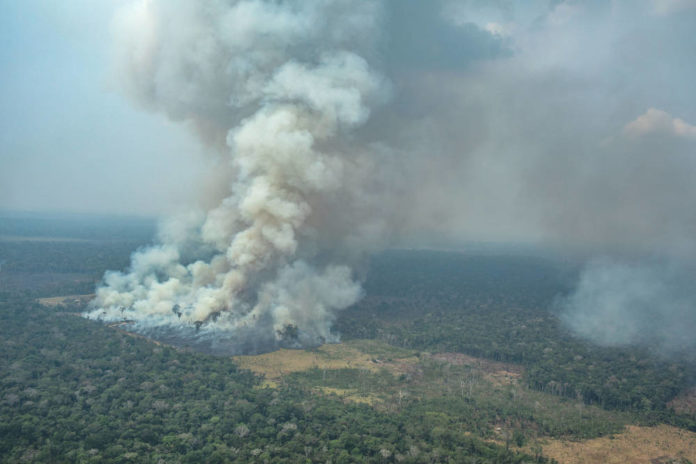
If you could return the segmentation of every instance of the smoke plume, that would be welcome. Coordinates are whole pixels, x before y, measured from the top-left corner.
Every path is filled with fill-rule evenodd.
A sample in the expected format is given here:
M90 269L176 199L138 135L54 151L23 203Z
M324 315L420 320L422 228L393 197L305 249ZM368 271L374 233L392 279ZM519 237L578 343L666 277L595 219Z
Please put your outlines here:
M171 219L161 232L161 243L134 253L129 271L107 273L87 316L107 321L133 320L132 329L162 338L181 337L215 351L263 350L279 345L309 345L337 339L329 330L336 312L358 301L362 290L346 260L335 251L342 248L339 232L330 247L316 239L333 240L324 231L352 206L338 207L338 201L351 202L346 187L356 188L355 172L360 170L358 154L351 151L350 132L367 121L373 108L389 98L389 83L368 61L381 13L376 3L341 0L312 2L145 0L123 11L116 23L120 75L129 95L142 105L192 125L207 145L223 152L224 194L212 209Z
M642 345L656 348L663 354L685 353L696 348L696 339L693 335L693 329L696 325L696 290L692 284L693 269L673 264L657 263L647 264L643 262L627 264L605 259L592 261L583 269L576 290L569 296L560 300L561 318L569 327L585 338L604 346Z
M144 109L161 113L194 131L214 157L216 170L200 191L190 193L204 204L165 221L157 245L135 253L128 271L107 273L88 317L111 321L132 320L132 329L163 338L182 338L220 352L265 350L281 345L309 345L337 339L329 328L337 312L360 299L360 258L390 240L415 246L434 246L466 240L538 242L591 255L646 257L637 264L591 264L566 304L566 320L581 333L605 344L635 341L648 319L665 322L650 343L666 344L676 319L694 326L688 307L681 271L661 272L651 260L693 262L696 258L696 182L693 88L696 11L691 5L657 7L671 2L508 1L402 0L139 0L116 17L116 73L126 94Z

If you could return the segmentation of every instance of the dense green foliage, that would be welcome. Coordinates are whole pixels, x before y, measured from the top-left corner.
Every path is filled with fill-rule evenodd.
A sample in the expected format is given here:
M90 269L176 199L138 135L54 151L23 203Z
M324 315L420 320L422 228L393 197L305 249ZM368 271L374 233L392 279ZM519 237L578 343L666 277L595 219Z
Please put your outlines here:
M0 454L6 462L160 462L290 462L392 462L398 458L402 462L546 462L542 459L521 455L469 436L465 427L452 428L449 420L415 408L393 413L381 412L365 405L345 404L337 399L312 394L290 384L280 389L259 388L259 380L248 372L239 371L230 359L179 351L76 317L42 307L22 298L11 296L0 304L0 383L3 396L0 405Z

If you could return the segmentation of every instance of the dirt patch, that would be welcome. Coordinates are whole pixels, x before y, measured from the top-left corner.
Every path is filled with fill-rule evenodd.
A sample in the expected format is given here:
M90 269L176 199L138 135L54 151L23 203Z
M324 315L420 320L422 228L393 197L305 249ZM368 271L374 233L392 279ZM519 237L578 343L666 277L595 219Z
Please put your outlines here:
M309 370L314 368L331 370L336 369L360 369L376 372L382 369L386 369L396 375L406 372L410 366L418 362L418 358L409 351L396 349L391 353L388 345L377 347L373 341L354 340L347 343L327 344L311 350L283 349L273 352L259 355L247 356L237 356L233 358L241 367L263 375L270 380L276 380L287 374ZM375 356L376 350L380 348L380 357Z
M53 297L45 298L41 298L37 299L39 303L45 306L53 307L65 304L77 304L81 305L86 304L95 297L95 294L83 294L81 295L70 295Z
M607 437L577 442L562 440L548 440L542 443L544 455L555 459L562 464L596 463L619 464L651 464L682 463L686 459L692 462L696 461L696 433L665 425L653 427L627 426L626 432L612 437Z
M335 350L328 350L323 346L315 350L305 350L283 349L274 352L249 356L237 356L233 358L239 366L265 376L267 379L276 380L283 376L291 373L304 371L314 368L331 369L354 368L371 368L369 360L358 352L344 351L352 359L334 359L333 355Z

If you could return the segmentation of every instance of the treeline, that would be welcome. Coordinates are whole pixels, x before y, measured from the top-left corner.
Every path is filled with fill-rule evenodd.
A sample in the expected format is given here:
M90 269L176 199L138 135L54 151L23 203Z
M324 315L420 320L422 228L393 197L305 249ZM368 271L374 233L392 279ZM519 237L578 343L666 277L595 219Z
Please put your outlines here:
M156 229L156 221L152 218L141 217L86 214L54 213L37 213L0 211L0 236L25 237L53 239L58 239L62 238L107 241L120 240L146 242L151 241Z

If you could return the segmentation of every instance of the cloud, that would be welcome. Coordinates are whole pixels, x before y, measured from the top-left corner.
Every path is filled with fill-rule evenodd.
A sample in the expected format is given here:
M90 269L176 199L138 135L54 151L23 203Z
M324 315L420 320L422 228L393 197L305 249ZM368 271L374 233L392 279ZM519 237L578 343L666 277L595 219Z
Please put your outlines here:
M660 15L668 15L679 12L685 10L692 9L696 8L696 0L652 0L654 12Z
M668 135L680 137L696 139L696 126L690 124L679 118L674 117L665 111L654 108L650 108L643 114L623 127L624 134L630 137L641 137L651 134Z
M485 24L484 29L492 35L496 36L505 37L512 35L512 31L514 30L514 24L510 23L489 22Z
M474 63L484 60L507 56L511 53L507 43L501 34L493 34L484 27L489 21L480 21L468 16L467 11L459 11L443 0L435 0L428 2L413 0L391 0L386 3L388 7L388 19L385 32L389 50L385 57L386 64L397 74L417 70L423 71L444 70L458 71L469 67Z
M562 26L572 21L584 12L584 5L579 2L573 1L563 1L555 6L548 16L548 21L553 25L558 26Z

